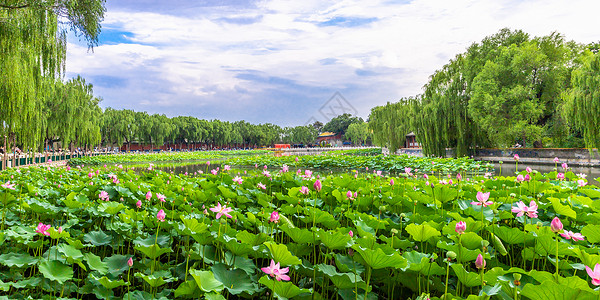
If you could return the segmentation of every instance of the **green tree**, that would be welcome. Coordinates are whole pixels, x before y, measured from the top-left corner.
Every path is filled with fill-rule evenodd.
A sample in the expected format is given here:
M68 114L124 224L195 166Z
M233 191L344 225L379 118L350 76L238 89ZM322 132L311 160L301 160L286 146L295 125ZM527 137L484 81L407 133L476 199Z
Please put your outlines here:
M368 123L364 122L362 123L354 123L350 125L349 126L345 135L345 136L351 140L353 144L357 145L361 145L365 143L365 142L369 136L369 132Z
M322 131L325 132L333 132L337 134L341 134L344 135L349 125L355 123L359 123L364 122L362 118L354 116L348 113L344 113L333 118L326 124L323 126Z
M44 129L40 124L44 124L44 104L49 88L63 71L66 55L66 36L69 28L75 31L77 35L85 39L90 47L96 44L105 9L103 0L78 1L74 0L5 0L0 5L0 134L11 136L12 141L17 141L27 148L35 148L43 141Z
M582 131L586 147L591 148L600 148L600 64L600 53L594 53L590 51L586 51L581 58L581 66L573 71L571 79L572 88L563 94L563 98L565 99L565 103L563 112L566 120L576 128Z

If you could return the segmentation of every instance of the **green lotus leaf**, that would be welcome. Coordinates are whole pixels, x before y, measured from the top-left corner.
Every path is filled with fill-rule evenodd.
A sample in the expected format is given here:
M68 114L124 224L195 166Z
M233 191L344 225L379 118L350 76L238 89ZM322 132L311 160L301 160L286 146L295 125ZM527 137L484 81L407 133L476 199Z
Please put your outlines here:
M84 257L87 262L90 269L94 270L100 273L100 274L105 275L108 271L108 267L106 263L102 262L100 257L92 253L86 253L85 252Z
M99 231L95 231L85 234L83 240L88 243L90 243L95 246L99 246L106 245L110 244L112 241L112 236L108 235L102 231L100 229Z
M312 243L313 241L313 233L307 229L303 228L296 228L298 227L291 228L287 226L280 226L281 230L285 232L295 243L304 244Z
M220 292L224 289L224 285L219 281L215 278L214 274L210 271L203 271L192 269L189 272L193 277L197 285L202 291L207 292L211 292L213 291Z
M224 235L220 238L224 243L225 247L233 253L234 255L245 256L249 253L250 253L254 251L252 247L248 244L244 243L240 243L234 238Z
M382 249L378 248L375 250L367 249L355 244L351 247L355 250L360 254L365 263L369 266L374 269L379 269L384 268L391 267L399 269L403 268L407 266L407 260L396 252L389 255L385 254Z
M237 295L245 292L251 295L258 291L258 286L255 284L247 273L240 269L228 270L227 266L219 263L212 267L212 271L216 280L220 281L229 292L234 295Z
M391 237L387 237L382 235L379 237L382 241L386 242L386 244L395 249L405 249L414 246L414 243L408 240L404 239L400 239L396 236Z
M167 247L169 244L169 237L165 235L159 235L157 240L156 235L151 235L144 239L140 237L136 238L133 242L135 245L139 246L143 246L147 247L152 246L156 243L160 246L163 247Z
M358 286L358 288L371 291L371 287L366 285L366 284L359 275L352 273L338 273L335 268L335 267L331 265L320 264L315 266L319 272L325 274L338 289L354 288Z
M558 215L562 215L566 216L575 220L577 219L577 215L575 211L570 207L561 203L561 200L557 198L549 197L548 199L552 204L552 206L554 210Z
M133 248L141 252L151 259L154 259L166 253L172 252L171 248L162 248L155 244L151 246L144 246L138 245L140 246L136 246Z
M236 238L241 242L252 246L257 246L262 244L268 239L267 235L263 233L257 234L252 234L245 230L241 231L240 231L236 234Z
M33 257L26 253L17 253L12 252L0 255L0 263L9 267L15 266L20 268L24 266L28 266L36 264L38 260L37 258Z
M327 227L331 229L338 227L339 223L332 215L327 212L323 211L318 208L310 207L304 207L308 218L302 219L305 223L313 224L313 220L317 224L322 224Z
M437 237L441 236L441 232L431 226L427 224L421 224L419 225L412 223L407 225L405 229L411 236L415 241L426 241L433 237Z
M12 287L17 288L15 289L28 288L34 288L38 286L42 282L42 278L40 277L33 277L28 279L14 282L12 282Z
M263 243L269 250L273 259L277 262L282 266L286 266L302 264L301 263L300 259L292 254L288 249L286 245L281 244L277 244L271 241Z
M481 285L481 278L479 274L473 272L469 272L465 270L464 266L461 264L453 264L450 266L458 278L458 279L461 283L467 287L473 287Z
M235 199L237 198L237 194L226 187L221 185L217 187L220 192L221 190L221 194L227 199Z
M292 298L304 293L309 293L313 290L307 289L302 289L298 287L291 282L280 281L272 280L266 275L259 278L259 283L263 284L272 291L276 295L280 297L287 298Z
M193 233L201 233L206 232L207 228L208 228L206 224L204 223L199 222L198 220L194 218L190 219L185 218L182 214L181 219L185 227Z
M556 255L556 249L557 245L556 240L548 236L541 236L537 238L535 248L535 252L539 255L543 256L552 255L552 256ZM570 255L574 255L574 251L570 249L569 245L563 242L558 242L558 255L561 256Z
M523 244L525 237L527 242L528 243L534 240L533 236L529 233L525 235L521 229L517 228L502 226L489 226L485 228L494 234L504 242L511 244Z
M536 299L559 300L567 299L588 300L592 300L597 298L597 292L593 293L582 290L578 288L556 283L556 282L550 280L538 285L528 284L524 286L521 292L521 295L530 299Z
M125 208L125 207L122 203L116 202L111 202L104 202L99 205L97 209L101 212L107 213L111 215L112 215L116 214Z
M53 281L58 281L61 285L67 281L72 279L74 273L72 267L66 265L56 260L48 261L41 262L38 266L39 270L44 276L46 278Z
M432 275L445 275L445 269L440 266L435 262L431 263L429 255L416 251L409 251L402 254L403 257L407 259L408 265L408 270L419 272L425 276Z
M103 262L105 263L108 268L108 272L113 276L117 276L124 272L124 271L128 270L129 266L128 267L127 262L130 257L131 256L126 256L118 254L117 254L110 257L108 257L104 258Z
M594 224L588 224L581 229L581 234L585 236L585 237L589 243L595 244L600 242L600 225Z
M159 286L161 286L167 283L172 281L172 279L170 278L164 279L163 276L151 275L146 275L142 273L138 272L133 276L141 278L152 287L155 288Z
M188 280L188 281L181 283L174 292L176 298L183 296L190 296L194 294L195 294L198 289L198 287L195 281L196 280Z
M204 295L206 300L225 300L226 298L220 294L210 293L208 293Z
M114 289L114 288L122 286L127 286L128 284L129 283L125 283L122 279L120 280L111 280L104 276L100 278L98 278L93 275L90 276L100 283L106 288L110 290Z
M344 249L350 246L352 239L347 233L329 231L319 230L318 234L320 241L328 248L333 250L337 250Z

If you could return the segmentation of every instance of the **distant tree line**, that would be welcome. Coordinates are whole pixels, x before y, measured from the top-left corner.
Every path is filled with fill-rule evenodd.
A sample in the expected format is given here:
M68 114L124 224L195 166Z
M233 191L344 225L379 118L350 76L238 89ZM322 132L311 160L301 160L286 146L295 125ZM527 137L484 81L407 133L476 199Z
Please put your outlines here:
M600 144L600 58L598 43L585 45L566 40L558 32L542 37L532 37L520 30L502 29L497 33L471 45L465 53L459 54L447 64L432 74L421 95L402 99L398 102L372 108L368 127L373 131L373 143L389 147L393 152L401 146L407 133L415 132L418 141L422 144L425 154L438 156L445 155L445 148L454 148L457 155L464 156L479 147L510 147L516 145L531 147L581 147L598 148Z

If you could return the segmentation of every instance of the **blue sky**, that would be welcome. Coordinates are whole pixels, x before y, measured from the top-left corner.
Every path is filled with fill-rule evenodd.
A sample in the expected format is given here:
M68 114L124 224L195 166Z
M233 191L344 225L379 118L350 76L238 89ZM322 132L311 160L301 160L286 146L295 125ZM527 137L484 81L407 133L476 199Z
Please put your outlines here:
M357 0L335 1L312 0L298 1L208 1L179 0L163 1L137 0L109 0L99 45L91 52L73 36L68 39L67 78L80 74L93 84L95 96L104 98L100 106L165 114L169 116L188 115L206 119L245 120L254 123L273 123L284 126L302 125L310 120L329 121L320 111L332 103L327 101L338 91L350 108L366 120L372 107L419 94L430 75L471 44L505 27L524 30L534 36L545 35L557 31L582 44L599 40L600 29L590 24L600 6L597 1L534 0L530 1L499 0L477 1L461 0L365 1Z

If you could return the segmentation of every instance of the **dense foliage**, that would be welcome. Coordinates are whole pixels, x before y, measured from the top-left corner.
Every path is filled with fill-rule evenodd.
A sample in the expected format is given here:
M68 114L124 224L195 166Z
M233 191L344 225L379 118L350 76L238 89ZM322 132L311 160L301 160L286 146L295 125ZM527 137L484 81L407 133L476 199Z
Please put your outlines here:
M446 148L455 148L457 156L467 155L475 147L508 147L518 144L525 146L570 146L569 137L580 136L583 131L587 147L595 147L592 137L599 127L597 123L587 121L595 112L593 90L596 74L593 70L593 53L584 51L584 46L571 41L566 41L562 35L556 33L542 37L531 37L524 32L505 29L470 46L465 53L459 54L441 69L434 73L424 88L424 93L413 98L402 99L398 103L372 108L369 125L374 132L374 142L396 149L402 144L405 135L413 130L427 155L445 155ZM565 98L574 100L567 110L568 118L563 117ZM568 119L579 120L571 122L574 126L568 126Z
M179 161L189 161L200 160L221 159L232 156L266 154L271 152L265 150L240 150L236 151L207 151L185 152L140 153L130 154L117 154L86 157L81 157L70 159L68 163L70 166L85 165L92 166L108 164L142 162L156 162Z
M466 172L483 174L493 169L493 165L486 162L479 162L469 158L464 157L455 159L446 158L421 157L406 155L373 155L372 151L369 155L360 155L361 152L334 151L321 155L287 156L274 156L270 155L250 156L232 158L224 162L232 165L255 166L281 167L285 165L289 167L333 170L358 170L366 167L373 172L381 171L395 173L401 173L405 172L405 168L410 168L419 174L424 173L449 174L462 173Z
M7 148L17 144L25 149L41 147L45 140L61 139L65 145L72 141L81 145L99 140L98 127L94 115L99 112L98 99L92 99L91 87L79 77L63 83L62 77L66 56L66 37L69 29L87 41L90 47L96 44L104 14L104 0L77 1L73 0L9 0L0 2L0 137L8 136Z
M0 201L2 205L0 265L0 295L5 298L45 298L160 299L189 298L226 299L245 298L264 299L273 295L282 298L309 299L313 296L326 299L387 299L427 298L484 299L488 295L498 299L595 299L598 293L589 284L599 282L600 258L596 246L600 241L600 192L571 172L543 174L523 171L516 177L456 179L451 183L432 174L427 178L406 173L398 177L386 177L364 172L326 176L306 170L298 173L269 168L244 175L225 169L198 176L176 175L153 170L137 173L126 168L44 168L4 170L0 175Z

